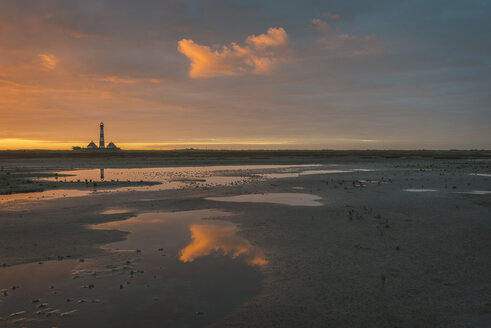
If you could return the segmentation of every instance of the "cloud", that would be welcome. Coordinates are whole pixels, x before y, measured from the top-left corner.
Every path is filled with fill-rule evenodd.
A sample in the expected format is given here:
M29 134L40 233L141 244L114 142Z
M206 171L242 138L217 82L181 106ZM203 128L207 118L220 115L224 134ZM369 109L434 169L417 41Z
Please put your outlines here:
M156 84L163 82L161 79L151 78L130 78L115 76L106 76L96 79L102 81L106 82L124 84L147 83L151 83Z
M326 22L317 18L313 18L312 23L316 28L318 32L323 35L316 42L320 44L333 55L345 57L350 57L373 56L385 54L385 49L379 39L374 35L369 35L362 37L355 36L348 33L344 33L334 34L330 25Z
M312 22L315 26L318 32L323 34L330 35L332 31L331 26L326 22L320 19L316 18L315 17L312 21Z
M38 56L41 60L42 66L47 69L51 70L55 68L56 68L58 62L58 58L53 55L47 54L38 54Z
M348 57L373 56L381 55L385 53L385 49L379 40L375 35L370 35L363 37L358 37L346 33L337 35L319 40L319 43L323 44L326 49L336 51L340 55Z
M0 1L0 138L22 138L32 140L84 140L91 137L94 121L108 120L118 145L122 142L145 143L164 148L281 148L366 148L431 147L436 144L442 147L491 148L489 99L491 43L483 43L483 33L490 30L491 18L488 4L462 1L397 1L360 2L355 6L341 0L308 2L301 6L291 1L273 5L267 1L119 1L109 0L72 1L30 1ZM283 27L288 34L288 44L285 49L274 48L275 59L285 58L284 52L290 51L286 62L275 62L273 73L260 75L240 58L224 68L233 78L192 79L188 76L190 59L176 50L178 40L185 38L222 53L224 44L233 52L232 41L256 54L257 43L246 43L249 35L267 34L269 27ZM46 69L39 54L54 55L59 59L54 69ZM320 19L331 28L331 34L321 33L312 18ZM373 144L362 143L361 139L383 140ZM329 17L328 12L341 15L339 20ZM176 141L177 146L158 144ZM153 83L146 79L159 79L162 83ZM281 140L290 140L291 144L280 144ZM264 140L271 144L255 143ZM268 59L263 66L270 67Z
M246 43L258 49L265 49L275 47L284 47L288 45L288 36L286 32L283 28L269 28L266 34L254 35L249 36L246 40Z
M191 62L189 74L191 78L200 78L224 75L235 75L251 73L260 74L268 73L279 63L287 60L287 51L289 44L289 39L286 31L282 28L270 28L265 34L253 35L247 37L243 46L236 43L231 43L230 46L223 46L222 50L213 50L211 47L197 44L192 39L183 39L178 42L178 51L187 57Z
M322 14L322 16L327 18L330 19L335 20L339 20L341 18L340 15L329 12Z

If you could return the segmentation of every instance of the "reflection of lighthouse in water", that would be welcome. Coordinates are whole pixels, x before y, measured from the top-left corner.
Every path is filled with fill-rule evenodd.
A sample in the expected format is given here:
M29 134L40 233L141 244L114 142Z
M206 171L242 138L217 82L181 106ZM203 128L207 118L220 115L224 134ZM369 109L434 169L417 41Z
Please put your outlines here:
M101 181L104 181L104 168L101 168L100 171L100 177Z

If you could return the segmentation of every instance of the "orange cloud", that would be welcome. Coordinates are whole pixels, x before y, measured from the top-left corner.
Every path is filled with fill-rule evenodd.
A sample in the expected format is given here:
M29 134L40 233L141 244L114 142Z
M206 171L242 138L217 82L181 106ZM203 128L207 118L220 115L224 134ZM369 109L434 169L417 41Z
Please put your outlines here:
M190 226L192 242L180 251L180 260L183 262L192 262L197 258L203 256L210 255L213 251L217 252L221 250L226 255L230 255L234 258L241 256L245 256L246 262L250 265L264 266L268 263L262 251L256 247L250 244L250 242L236 234L237 228L233 226L231 227L220 227L202 224L194 224Z
M271 28L264 34L257 35L252 35L246 38L244 47L233 42L228 46L224 46L221 51L212 49L211 47L197 44L192 39L183 39L178 42L178 51L185 55L191 62L191 66L189 74L192 78L197 78L210 77L224 75L235 75L247 73L263 74L272 70L277 63L286 61L285 50L288 46L288 36L286 32L283 28Z
M44 68L51 70L57 67L58 60L54 55L46 54L39 54L38 56L41 60L41 62Z
M263 49L277 47L284 47L288 45L288 36L286 32L283 28L269 28L266 34L255 35L247 36L246 43L258 49Z
M106 77L98 78L98 80L106 82L115 83L129 84L142 83L152 83L156 84L162 82L162 80L153 78L129 78L114 76L104 76Z

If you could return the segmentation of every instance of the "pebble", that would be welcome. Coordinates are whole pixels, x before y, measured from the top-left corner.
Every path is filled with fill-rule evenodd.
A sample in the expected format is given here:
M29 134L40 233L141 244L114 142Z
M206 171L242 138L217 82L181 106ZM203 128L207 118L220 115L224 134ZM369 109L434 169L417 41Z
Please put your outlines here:
M65 317L70 316L74 313L78 311L79 310L75 309L73 310L61 313L60 316L61 317Z
M61 311L58 309L53 309L47 312L45 312L45 314L47 317L59 315Z
M18 311L20 312L15 312L10 314L9 317L15 317L26 313L26 311Z

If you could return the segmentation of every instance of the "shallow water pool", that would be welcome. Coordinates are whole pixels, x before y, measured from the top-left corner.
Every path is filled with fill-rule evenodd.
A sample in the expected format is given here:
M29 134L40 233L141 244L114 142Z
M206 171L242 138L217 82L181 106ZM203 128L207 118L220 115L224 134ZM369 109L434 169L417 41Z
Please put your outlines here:
M268 262L262 251L237 233L238 226L218 219L232 214L215 210L198 210L196 211L143 213L125 220L95 225L92 229L115 229L129 232L125 240L104 245L107 255L81 262L76 259L19 265L0 269L0 289L5 289L6 296L0 296L0 317L4 318L2 327L15 327L19 324L31 327L122 327L205 326L222 317L259 292L261 287L262 269Z
M271 203L287 205L292 206L320 206L324 204L319 201L323 199L316 195L309 194L303 193L263 193L259 194L249 194L232 196L218 197L210 197L206 198L207 200L227 202L241 202L264 203Z

